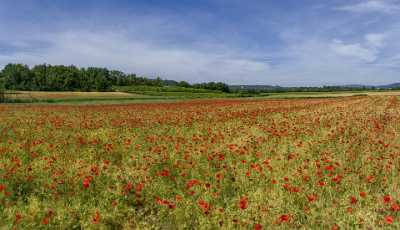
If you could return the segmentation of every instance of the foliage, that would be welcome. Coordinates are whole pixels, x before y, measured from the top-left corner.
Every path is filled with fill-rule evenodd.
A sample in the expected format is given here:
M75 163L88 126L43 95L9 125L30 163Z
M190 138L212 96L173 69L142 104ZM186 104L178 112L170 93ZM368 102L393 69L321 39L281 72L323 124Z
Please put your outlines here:
M7 64L1 72L0 79L4 79L6 88L12 90L25 90L48 91L108 91L112 90L113 86L146 86L153 87L174 86L184 88L191 88L213 90L229 92L229 87L223 83L214 83L214 82L191 85L184 81L178 82L171 80L163 80L159 77L152 79L143 77L139 77L134 74L126 74L120 71L94 67L84 68L78 68L74 66L54 65L56 66L44 64L34 66L31 70L27 65L19 64Z
M212 90L216 90L228 93L229 92L230 92L229 86L221 82L211 82L207 83L195 84L193 86L194 88L207 89Z
M0 77L0 102L4 102L5 100L5 88L4 79Z
M0 105L1 134L0 142L0 229L233 229L400 229L400 196L399 191L400 137L400 103L397 97L370 96L329 99L267 100L208 100L177 103L76 106L31 106Z

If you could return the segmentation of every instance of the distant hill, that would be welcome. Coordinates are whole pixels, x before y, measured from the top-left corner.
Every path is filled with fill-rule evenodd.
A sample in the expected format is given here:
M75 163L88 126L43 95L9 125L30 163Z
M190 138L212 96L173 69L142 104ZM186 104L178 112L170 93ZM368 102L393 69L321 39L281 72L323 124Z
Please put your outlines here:
M392 84L377 86L377 88L386 89L391 89L400 88L400 83L392 83Z
M400 83L391 83L393 84L381 85L366 85L358 84L338 85L329 86L313 87L288 87L268 85L229 85L229 87L232 91L259 92L257 93L264 92L318 92L341 91L351 91L368 90L391 89L400 89Z
M229 85L229 88L235 90L268 90L273 89L282 88L281 86L263 85Z

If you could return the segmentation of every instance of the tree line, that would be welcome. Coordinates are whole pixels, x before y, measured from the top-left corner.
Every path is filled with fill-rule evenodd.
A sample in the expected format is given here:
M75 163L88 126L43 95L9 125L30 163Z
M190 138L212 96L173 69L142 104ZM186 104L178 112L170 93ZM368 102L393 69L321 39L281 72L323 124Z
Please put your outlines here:
M31 68L27 65L10 63L5 66L0 73L0 80L3 84L5 89L12 90L47 91L112 91L114 86L130 86L135 85L158 86L178 86L188 88L198 88L212 90L216 90L224 92L229 92L229 88L227 84L219 82L212 82L196 84L191 84L185 81L164 80L159 77L153 78L140 77L135 74L129 74L116 70L109 70L106 68L93 67L83 68L79 68L75 66L55 65L44 64L36 65Z

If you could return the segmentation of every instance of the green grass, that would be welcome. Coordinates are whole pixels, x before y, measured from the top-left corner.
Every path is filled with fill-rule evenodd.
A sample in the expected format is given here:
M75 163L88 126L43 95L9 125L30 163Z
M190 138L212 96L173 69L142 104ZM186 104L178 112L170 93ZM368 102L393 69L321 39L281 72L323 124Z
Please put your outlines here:
M149 86L140 85L136 86L117 86L113 88L117 91L134 93L141 92L176 92L197 93L221 93L223 92L217 91L204 89L188 88L176 86L162 86L164 87L156 86Z
M356 96L391 95L400 95L400 91L359 91L337 92L296 92L274 93L251 94L241 93L227 93L216 91L201 89L195 89L179 87L162 87L140 86L122 87L115 88L116 92L46 92L24 91L8 91L6 97L8 103L28 103L51 104L122 104L133 103L156 102L168 102L195 99L231 99L240 98L263 99L293 99L316 98L328 98Z

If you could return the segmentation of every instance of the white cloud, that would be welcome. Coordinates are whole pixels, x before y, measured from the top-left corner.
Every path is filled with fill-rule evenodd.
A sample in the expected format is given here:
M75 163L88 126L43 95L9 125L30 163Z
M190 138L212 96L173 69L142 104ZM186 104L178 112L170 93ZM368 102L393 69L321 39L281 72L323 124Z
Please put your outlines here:
M397 3L393 1L381 0L369 0L367 1L363 1L359 3L355 4L348 5L337 8L339 10L354 12L359 13L367 13L374 12L391 13L400 10L400 5Z
M371 33L372 34L367 34L365 35L365 39L368 45L369 45L373 47L380 48L384 47L385 34Z
M83 67L88 66L101 66L118 69L127 72L142 74L148 76L160 76L165 79L184 80L188 80L193 82L214 81L223 81L233 83L237 83L254 82L258 80L268 72L270 68L269 64L264 62L256 61L240 56L240 52L237 52L226 49L216 50L204 50L171 48L161 47L156 44L150 42L140 41L130 38L121 33L112 32L98 33L93 33L81 31L70 31L57 34L52 34L42 35L42 39L52 44L48 47L40 50L40 53L30 52L17 52L11 55L5 56L0 56L0 66L10 62L22 62L31 65L43 63L56 64L78 64ZM244 75L248 79L243 79Z
M266 84L295 86L304 85L366 83L373 84L379 84L396 81L397 76L395 72L387 69L389 61L392 67L399 59L388 60L386 65L380 62L379 53L387 36L371 33L365 35L363 40L357 43L350 43L337 40L333 41L321 38L299 37L286 40L286 47L271 56L273 65L263 61L258 61L257 56L249 58L239 50L231 48L209 45L214 49L180 48L168 48L160 45L156 42L133 39L120 32L111 32L95 33L76 30L52 34L41 34L42 41L51 45L44 48L30 52L26 50L20 50L14 53L0 56L0 66L10 62L21 62L31 65L44 63L69 65L73 64L81 66L102 66L150 76L160 76L167 79L186 80L193 82L214 81L222 81L232 84ZM274 64L276 58L285 60ZM385 78L379 78L375 76L385 76ZM257 55L265 55L261 53Z
M336 53L342 56L346 57L355 58L365 62L372 62L376 60L377 58L377 54L375 50L365 47L359 43L347 44L346 44L339 40L334 40L332 44L331 45L331 49Z
M371 33L364 35L364 40L360 42L354 43L346 43L340 40L333 40L330 46L333 52L334 52L340 56L349 58L363 62L369 63L377 61L379 57L379 54L385 45L385 41L386 35L381 33Z

